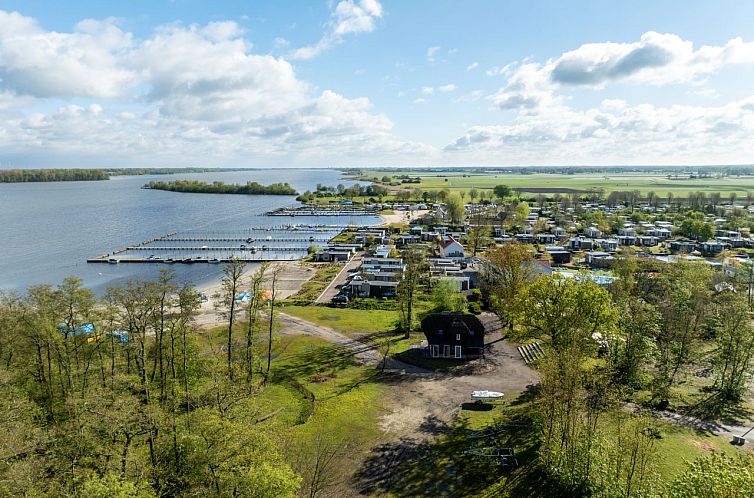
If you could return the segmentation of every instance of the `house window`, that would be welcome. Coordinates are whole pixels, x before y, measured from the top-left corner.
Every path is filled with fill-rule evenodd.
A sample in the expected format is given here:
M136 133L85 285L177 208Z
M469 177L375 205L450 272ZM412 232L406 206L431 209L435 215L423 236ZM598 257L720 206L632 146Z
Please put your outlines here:
M455 358L461 358L462 354L462 348L459 344L459 346L455 346Z
M456 334L456 340L459 341L461 340L461 334Z
M442 329L438 329L437 333L438 333L439 336L442 336L443 335L443 331Z
M443 353L443 357L450 357L450 345L444 345L443 349L444 349Z
M434 357L438 357L439 355L439 345L431 345L431 356Z

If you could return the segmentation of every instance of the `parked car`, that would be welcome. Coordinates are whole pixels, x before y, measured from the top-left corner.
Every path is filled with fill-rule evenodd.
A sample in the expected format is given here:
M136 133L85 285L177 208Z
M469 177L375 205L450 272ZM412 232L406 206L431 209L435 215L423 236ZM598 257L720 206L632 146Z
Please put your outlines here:
M332 304L333 303L347 303L350 301L349 300L348 296L342 295L337 295L331 299Z

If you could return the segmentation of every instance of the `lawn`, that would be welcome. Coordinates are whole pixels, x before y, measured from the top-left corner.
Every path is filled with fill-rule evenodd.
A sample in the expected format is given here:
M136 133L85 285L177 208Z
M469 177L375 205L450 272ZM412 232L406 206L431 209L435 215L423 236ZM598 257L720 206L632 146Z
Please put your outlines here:
M281 310L286 313L320 325L326 326L346 335L351 335L390 331L395 329L398 318L398 311L374 310L366 310L346 308L338 308L323 306L287 306Z

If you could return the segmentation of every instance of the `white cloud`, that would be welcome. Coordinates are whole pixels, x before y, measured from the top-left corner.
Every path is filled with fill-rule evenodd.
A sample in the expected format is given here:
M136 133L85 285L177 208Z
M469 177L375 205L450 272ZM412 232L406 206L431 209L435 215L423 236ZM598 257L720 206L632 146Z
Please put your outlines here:
M479 67L479 63L477 62L473 62L466 67L466 72L471 71Z
M276 49L285 49L289 47L290 45L290 41L285 38L281 37L276 37L273 41L273 47Z
M457 89L456 85L452 84L446 84L441 86L437 87L437 91L443 93L447 93L455 91Z
M484 94L481 90L475 90L457 98L455 102L474 102L478 101L483 98Z
M679 106L658 107L646 104L628 106L624 101L604 100L599 108L578 111L563 107L549 109L535 114L520 114L511 124L472 126L461 136L444 148L446 152L454 157L495 158L515 158L514 163L525 164L690 164L732 162L740 161L741 151L754 148L754 96L719 107Z
M120 40L128 40L100 60L105 70L115 68L129 77L119 80L108 79L95 94L78 84L97 72L97 64L73 64L68 74L69 85L47 86L45 92L38 91L40 83L15 79L12 88L3 77L4 90L0 89L0 153L18 163L20 158L42 165L90 164L123 165L158 164L187 165L186 161L208 165L305 164L364 163L387 157L399 162L436 155L436 148L396 138L391 132L393 124L385 115L374 111L368 98L349 99L328 89L313 95L311 86L298 78L292 65L283 58L252 53L252 45L238 25L231 22L213 23L203 26L173 24L161 27L144 40L134 41L131 35L96 21L87 21L87 26L79 25L73 34L45 32L32 18L22 18L34 32L16 32L22 45L25 38L64 39L71 57L91 47L93 32L102 46ZM48 100L70 97L113 98L88 104L70 103L50 112ZM7 59L0 59L0 73L7 74L10 70ZM376 2L362 2L363 8L375 14Z
M35 19L13 12L0 11L0 77L2 88L16 93L38 97L62 96L67 97L114 97L126 93L136 80L134 72L123 65L121 55L131 47L133 37L116 26L115 20L109 19L104 21L86 20L79 22L72 33L61 33L42 30Z
M377 19L382 18L382 6L378 0L340 0L331 13L326 32L316 44L296 49L290 53L290 57L295 60L305 60L314 58L326 50L343 42L343 37L347 35L372 32L375 28Z
M415 104L421 104L426 102L427 101L423 98L417 98L412 102Z
M676 35L648 32L641 36L639 41L631 43L614 43L610 42L585 44L556 58L541 63L526 61L493 68L486 72L490 76L503 75L507 83L489 98L500 109L524 109L532 111L547 105L558 105L562 102L555 92L574 86L585 86L599 89L613 82L620 82L639 85L696 84L726 65L754 63L754 42L744 42L739 38L732 39L723 46L702 46L695 50L692 42L684 40Z
M434 87L428 86L424 86L426 87L422 87L420 91L421 91L422 94L429 95L433 94L435 90Z
M586 44L541 63L528 60L489 69L487 75L504 77L506 83L488 98L497 108L516 112L509 124L472 126L443 150L452 157L484 163L486 158L516 158L511 162L521 164L632 164L643 163L686 164L737 162L754 146L754 97L715 107L683 105L656 106L648 104L630 105L622 99L604 99L598 107L579 110L570 107L567 91L576 86L597 91L613 83L656 86L682 83L691 87L690 93L716 98L715 89L698 86L726 65L754 63L754 43L735 38L720 46L705 46L694 48L693 43L675 35L649 32L633 43L600 43Z
M695 50L691 41L684 40L675 34L662 34L655 32L647 32L641 36L639 41L631 43L599 43L585 44L574 50L565 53L545 66L554 82L566 85L600 85L613 81L627 80L631 82L658 85L673 83L687 83L717 72L722 66L730 64L747 64L754 63L754 42L744 43L741 38L735 38L729 41L723 46L703 46Z
M436 53L442 48L438 46L432 46L427 49L426 56L428 61L430 62L434 62Z

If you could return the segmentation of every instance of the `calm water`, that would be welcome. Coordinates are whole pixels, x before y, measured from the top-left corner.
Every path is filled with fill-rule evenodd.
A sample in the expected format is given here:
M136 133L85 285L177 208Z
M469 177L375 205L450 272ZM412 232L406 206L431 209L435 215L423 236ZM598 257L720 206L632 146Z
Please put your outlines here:
M191 179L234 183L252 180L265 184L276 182L288 182L299 191L314 190L317 184L353 183L341 180L339 172L328 170L266 170L260 171L203 173L162 176L115 177L108 181L12 184L0 184L0 289L22 291L30 285L45 283L56 284L69 275L81 277L86 285L101 294L108 286L120 284L131 278L146 278L156 276L159 270L169 266L157 264L87 264L85 259L173 231L199 230L216 231L272 226L286 223L361 224L375 223L378 219L369 217L340 218L328 217L267 217L262 215L266 210L298 204L292 196L254 196L180 193L146 190L139 188L150 180ZM221 265L198 264L186 265L170 265L180 279L199 285L216 278L221 271Z

